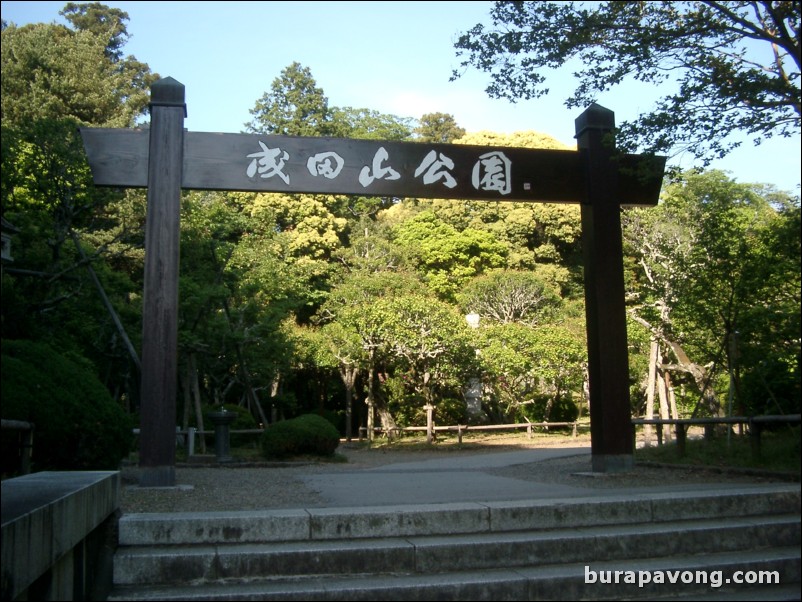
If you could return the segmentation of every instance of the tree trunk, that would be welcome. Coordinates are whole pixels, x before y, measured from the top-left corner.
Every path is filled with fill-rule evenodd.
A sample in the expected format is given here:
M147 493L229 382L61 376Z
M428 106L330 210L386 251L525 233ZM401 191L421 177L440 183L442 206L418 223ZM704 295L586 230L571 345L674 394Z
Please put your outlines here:
M654 418L654 403L655 381L657 368L658 344L656 338L652 338L650 344L649 368L647 386L647 397L645 417L648 421ZM644 440L644 445L648 447L652 445L654 433L653 425L647 424L643 428Z
M583 372L582 395L587 407L588 415L590 414L590 394L589 375L588 366L587 362L584 362L582 368ZM581 418L581 406L580 411L578 415L578 419Z
M711 383L712 379L706 368L694 363L690 360L680 344L667 338L647 321L632 313L633 319L651 331L653 336L670 348L678 363L661 365L663 370L673 370L685 372L691 375L701 395L701 400L714 417L724 416L715 391Z
M394 420L386 405L382 403L381 404L377 404L376 409L380 419L380 423L382 427L387 434L388 438L393 438L396 434L397 425Z
M367 429L367 439L369 444L374 440L374 408L375 404L374 395L374 384L375 374L374 365L373 361L374 353L371 349L370 354L370 358L368 366L368 372L367 397L365 401L367 405L367 419L366 423Z
M188 359L188 366L190 387L193 393L196 422L198 430L204 431L204 425L199 384L198 373L195 354L191 352ZM206 454L206 444L205 435L200 435L200 450L202 454Z
M255 408L259 416L261 425L267 425L267 420L257 394L252 384L249 372L242 358L239 346L237 344L237 355L240 360L241 372L244 380L246 397L249 411L252 416Z
M669 419L670 415L665 380L661 371L661 373L657 379L657 384L661 419ZM672 431L670 425L662 425L663 441L668 442L672 440ZM657 361L661 362L662 358L661 354L658 351Z
M551 410L552 410L556 397L560 393L555 393L555 395L549 397L545 406L543 418L543 422L549 422ZM545 431L548 431L548 427L546 427Z
M693 378L701 394L701 400L706 406L712 416L717 417L723 416L723 412L714 389L711 383L712 377L704 367L691 362L680 345L672 341L666 341L672 349L673 352L679 363L678 365L665 366L664 369L675 369L689 373Z
M339 371L346 390L346 415L345 434L347 442L352 440L352 425L353 399L356 380L359 370L355 365L341 364Z
M664 377L668 394L669 408L671 417L675 419L679 419L678 411L676 403L676 398L674 392L673 386L671 384L671 378L669 373L665 371Z

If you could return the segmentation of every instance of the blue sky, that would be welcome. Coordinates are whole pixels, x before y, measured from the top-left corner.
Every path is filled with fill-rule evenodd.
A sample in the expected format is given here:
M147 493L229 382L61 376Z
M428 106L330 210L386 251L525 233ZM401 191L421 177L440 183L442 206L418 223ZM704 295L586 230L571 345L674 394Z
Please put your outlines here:
M448 81L453 69L460 65L454 45L457 36L479 22L489 24L490 1L366 2L289 2L120 2L102 1L128 13L130 39L122 51L148 64L154 72L174 78L185 85L188 115L184 125L189 131L240 132L251 119L250 110L287 66L295 61L308 68L332 106L361 107L415 119L428 112L450 113L469 132L488 130L503 133L535 129L573 147L574 120L581 111L566 109L563 102L575 85L570 70L549 74L550 94L545 98L515 103L489 98L484 91L490 77L471 68L455 82ZM756 148L747 140L740 149L710 167L727 171L736 181L766 183L799 196L800 188L800 135L790 139L773 139ZM598 97L597 102L615 112L617 122L628 120L649 109L658 90L632 84ZM33 22L65 22L58 14L67 1L2 1L2 19L20 25ZM692 157L675 157L669 162L687 168L695 165Z

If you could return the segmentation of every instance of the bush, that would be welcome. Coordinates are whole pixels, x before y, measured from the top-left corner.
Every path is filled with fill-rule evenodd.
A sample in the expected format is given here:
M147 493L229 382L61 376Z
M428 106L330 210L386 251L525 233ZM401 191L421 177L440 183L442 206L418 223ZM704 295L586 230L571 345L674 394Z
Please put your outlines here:
M548 418L547 422L572 422L577 420L579 414L579 410L576 404L569 396L562 396L554 400ZM534 422L544 422L546 417L546 409L550 400L550 396L540 395L536 395L533 404L528 404L520 407L519 415L516 419L521 419L526 418Z
M116 470L131 450L133 442L133 421L113 399L107 389L97 378L92 364L85 358L74 355L62 355L46 344L30 341L2 340L2 376L0 390L2 397L2 418L32 422L35 427L33 439L32 470ZM10 440L4 431L2 452L4 475L16 471L16 440Z
M268 459L278 459L305 454L323 456L332 456L339 444L340 435L337 429L326 419L316 414L306 414L296 418L271 424L265 431L261 439L261 444L263 456Z

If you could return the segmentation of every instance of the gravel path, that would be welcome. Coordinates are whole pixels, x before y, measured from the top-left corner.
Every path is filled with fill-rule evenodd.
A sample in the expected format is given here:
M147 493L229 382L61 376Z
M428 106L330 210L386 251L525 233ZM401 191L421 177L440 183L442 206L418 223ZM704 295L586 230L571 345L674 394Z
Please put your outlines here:
M161 512L189 512L324 507L319 494L300 480L304 475L368 469L394 464L447 458L449 454L472 454L522 450L535 445L530 443L507 445L500 444L460 449L453 448L415 449L379 448L369 449L354 443L343 443L338 449L338 456L347 460L340 462L317 461L263 463L237 466L225 465L176 466L176 488L139 488L138 483L138 469L131 467L124 469L121 505L122 513ZM530 463L483 470L496 476L539 482L594 488L647 487L678 483L755 483L784 482L781 477L763 474L690 468L636 465L632 471L617 474L591 475L591 456L588 453ZM585 445L569 439L571 447ZM541 440L537 447L544 446Z

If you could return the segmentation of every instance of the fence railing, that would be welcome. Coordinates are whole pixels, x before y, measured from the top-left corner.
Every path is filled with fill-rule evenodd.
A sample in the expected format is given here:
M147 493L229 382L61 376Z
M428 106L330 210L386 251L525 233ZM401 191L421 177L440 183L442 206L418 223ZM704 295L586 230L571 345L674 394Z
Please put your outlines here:
M528 438L533 438L533 429L546 429L560 427L570 427L574 438L578 437L578 428L589 428L589 424L576 422L528 422L518 423L487 425L467 425L431 426L432 434L439 432L457 432L458 442L462 443L463 435L469 431L473 432L507 430L526 430ZM216 435L215 430L200 430L194 427L184 429L176 428L177 441L186 446L188 456L195 455L197 436ZM427 432L428 426L412 426L389 429L381 427L374 427L374 435L393 435L416 432ZM228 431L230 435L262 434L265 429L237 429ZM361 441L367 437L367 427L359 427L358 432L358 440ZM134 429L134 434L139 435L139 429Z
M735 425L748 426L753 456L758 459L761 454L761 437L764 427L771 424L800 424L800 414L792 415L773 415L716 417L677 419L632 419L632 436L636 436L637 427L648 425L662 426L667 425L675 427L677 450L680 457L685 455L688 428L692 426L705 426L705 439L711 439L716 425ZM588 423L570 422L530 422L520 423L481 425L415 426L394 428L374 427L374 435L394 435L416 432L426 432L430 436L440 432L456 432L460 444L466 432L475 432L505 430L526 430L528 438L533 438L534 429L547 429L557 427L570 427L574 438L578 437L578 429L591 427ZM184 430L177 428L176 435L179 441L186 446L188 456L195 455L196 436L215 435L215 430L199 430L193 427ZM263 433L265 429L239 429L229 431L230 435L257 434ZM357 436L360 441L367 437L367 427L359 427ZM663 445L662 429L657 428L658 445ZM139 429L134 429L135 434L139 434Z
M714 417L679 419L632 419L633 435L637 426L652 425L658 426L671 425L675 426L677 451L680 456L684 456L686 452L686 443L688 428L692 426L703 426L705 430L705 439L712 439L715 425L731 425L748 426L753 459L759 459L761 455L761 438L763 430L767 425L776 424L800 424L800 413L791 415L768 415L748 416ZM658 444L662 444L662 428L657 428Z
M398 427L389 429L382 427L374 427L374 434L383 435L394 435L409 432L426 432L430 435L440 432L457 432L459 444L464 434L469 431L477 432L503 430L526 430L529 438L533 438L533 428L540 428L547 429L551 427L572 427L572 437L577 437L579 427L589 427L589 425L576 422L532 422L528 421L524 423L516 423L492 425L468 425L432 426L431 430L426 426ZM367 427L359 427L359 441L367 437Z

